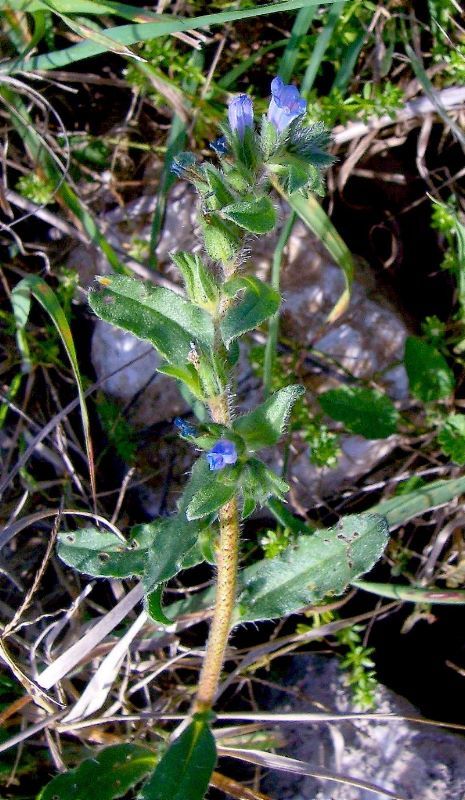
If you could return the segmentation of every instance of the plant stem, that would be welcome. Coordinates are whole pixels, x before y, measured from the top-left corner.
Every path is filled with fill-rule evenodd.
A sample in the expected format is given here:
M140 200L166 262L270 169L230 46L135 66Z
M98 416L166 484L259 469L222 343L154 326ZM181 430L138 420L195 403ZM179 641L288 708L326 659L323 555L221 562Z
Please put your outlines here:
M217 550L217 586L214 610L193 712L202 712L210 709L214 703L223 664L225 652L230 631L235 602L237 579L239 540L240 531L237 499L235 497L219 510L219 524L220 532ZM213 421L225 425L230 424L229 398L227 392L210 401L210 409Z

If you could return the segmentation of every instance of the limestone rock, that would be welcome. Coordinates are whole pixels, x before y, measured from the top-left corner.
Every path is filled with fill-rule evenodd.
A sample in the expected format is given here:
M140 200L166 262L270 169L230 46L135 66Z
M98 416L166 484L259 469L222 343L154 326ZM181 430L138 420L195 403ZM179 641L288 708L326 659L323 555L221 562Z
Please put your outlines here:
M288 724L281 726L286 742L285 755L310 763L315 769L322 768L374 783L383 788L397 793L406 800L458 800L465 797L465 739L444 729L400 720L381 721L365 719L337 722ZM293 657L289 672L283 682L290 685L292 693L273 693L265 704L274 711L303 712L327 711L344 712L354 711L349 689L344 685L344 678L336 658L317 655ZM387 796L333 782L319 782L312 778L272 770L266 778L264 790L280 800L385 800ZM377 690L375 713L421 716L410 703L381 684Z

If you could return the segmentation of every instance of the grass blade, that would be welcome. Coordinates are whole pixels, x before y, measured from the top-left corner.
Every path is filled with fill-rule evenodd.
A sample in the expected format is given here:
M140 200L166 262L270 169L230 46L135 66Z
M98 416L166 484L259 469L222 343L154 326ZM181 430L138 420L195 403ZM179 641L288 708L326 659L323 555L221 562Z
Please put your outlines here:
M336 89L343 93L344 93L353 74L358 57L365 41L366 34L363 30L356 38L348 48L344 59L336 75L332 86L332 90Z
M190 19L174 18L167 15L163 17L164 21L119 26L104 30L105 35L115 41L128 46L141 42L176 33L194 30L212 25L221 25L225 23L286 11L291 11L310 6L318 6L324 3L331 3L335 0L287 0L250 9L244 9L203 15ZM12 70L26 72L53 69L58 69L80 60L94 56L107 51L104 47L92 42L87 41L61 50L40 55L27 60L12 60L2 64L0 72L8 73Z
M44 3L48 9L59 17L70 29L84 40L89 40L111 52L138 60L143 61L141 57L132 51L126 46L115 41L103 33L87 24L82 21L79 22L58 10L55 3L49 2Z
M358 588L381 597L396 599L403 601L418 603L427 603L445 605L460 605L465 604L465 590L451 590L439 588L427 588L411 586L407 586L385 583L368 582L356 580L352 582L352 585Z
M263 387L265 400L270 395L272 388L273 369L276 356L279 328L279 310L270 320L268 328L268 335L265 349ZM280 276L283 252L286 245L292 232L296 217L295 213L291 212L283 227L279 237L273 257L272 267L271 284L276 291L280 292Z
M309 6L311 7L301 9L297 15L286 48L279 65L278 74L286 84L292 77L300 46L311 25L317 10L317 6Z
M420 488L413 492L386 500L379 503L369 510L373 513L378 513L385 516L391 529L410 520L430 510L446 504L465 492L465 477L455 479L436 481Z
M326 213L314 196L305 197L297 192L288 196L280 186L278 181L272 179L273 186L286 201L304 223L318 238L326 248L342 271L345 283L345 289L327 319L328 324L336 321L345 311L349 303L351 287L353 281L354 267L352 256L349 250L337 231Z
M422 61L417 55L412 47L406 41L405 45L406 53L414 72L426 95L430 100L439 115L447 127L450 128L457 140L464 149L465 146L465 135L460 127L447 113L446 109L438 98L438 94L435 90L424 68Z
M53 290L39 276L31 275L18 282L12 293L12 303L18 331L23 333L27 322L30 306L30 297L32 296L39 302L50 317L58 332L68 357L77 385L86 450L89 464L89 472L93 498L95 504L96 490L92 441L91 441L89 420L82 381L72 334L64 312ZM26 368L30 369L30 364L26 360Z
M301 86L301 90L304 95L308 95L312 88L320 66L346 1L342 0L342 2L335 2L329 13L327 23L319 35L306 70Z

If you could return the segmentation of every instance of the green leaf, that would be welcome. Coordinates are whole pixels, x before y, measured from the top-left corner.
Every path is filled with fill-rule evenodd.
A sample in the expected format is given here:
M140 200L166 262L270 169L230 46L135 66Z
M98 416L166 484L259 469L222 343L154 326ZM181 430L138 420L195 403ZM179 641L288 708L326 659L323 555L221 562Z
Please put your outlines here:
M347 430L370 439L381 439L386 438L396 432L399 419L399 415L391 400L383 393L376 390L348 386L330 390L319 395L318 400L326 414L337 421L343 422Z
M189 504L186 514L189 520L194 520L214 514L233 497L237 490L236 482L232 481L228 483L224 482L224 471L221 472L211 473L210 481L200 489L196 493Z
M450 414L447 418L441 431L438 436L438 440L444 453L452 459L457 464L461 465L465 464L465 415L461 414Z
M173 742L157 766L153 774L143 787L137 800L202 800L208 788L211 776L217 760L215 741L207 722L201 715L195 715L193 720L177 739Z
M446 504L465 493L465 477L441 481L435 481L406 495L398 496L382 502L372 507L369 514L384 517L389 527L394 529L410 520L435 508ZM214 592L211 588L205 591L197 593L187 600L179 601L170 605L169 610L172 616L204 610L212 607L214 600ZM299 537L298 541L312 538L313 533L305 523L292 515L278 501L272 500L268 503L270 509L275 515L282 525L291 528ZM254 565L245 569L239 576L241 583L245 585L251 570L256 569ZM240 615L237 611L236 620L240 620ZM318 531L321 536L327 531Z
M152 770L156 762L156 756L149 749L133 744L119 744L105 749L84 760L78 767L56 777L39 793L37 800L88 800L91 796L96 797L100 800L112 800L123 796Z
M159 583L167 581L183 568L184 560L189 558L189 552L196 544L201 525L188 522L183 512L166 519L158 519L150 523L138 525L133 528L131 539L124 543L113 533L104 533L95 528L83 529L70 533L60 533L58 539L58 555L66 564L83 573L97 577L129 578L137 576L142 577L145 587L150 590Z
M292 194L304 188L309 182L309 173L310 167L304 163L298 163L297 158L288 168L285 175L286 179L286 189L289 194Z
M243 291L239 300L228 309L221 322L220 327L224 343L228 347L231 342L246 332L254 329L278 311L280 303L280 296L277 291L254 276L243 276L234 278L226 283L223 288L230 297L234 297L239 291Z
M270 497L276 497L283 500L285 495L289 490L289 485L278 476L261 461L257 459L251 459L246 462L241 473L239 482L243 498L243 518L245 518L253 512L257 504L262 507Z
M241 240L239 229L228 224L217 216L217 214L210 213L200 219L204 238L205 248L210 258L223 264L226 264L234 260L240 248Z
M277 212L272 202L269 197L263 196L251 200L243 201L231 204L222 208L221 215L226 219L231 221L240 227L252 233L263 234L271 232L277 224Z
M236 419L233 423L233 430L242 436L249 450L253 451L276 444L279 440L287 424L292 407L296 401L305 391L303 387L298 385L292 385L279 390L266 401L249 413Z
M148 552L153 540L153 534L136 536L128 542L121 541L115 533L103 532L95 528L84 528L71 533L60 533L58 537L58 555L66 564L83 573L97 577L107 577L126 578L143 575L148 556Z
M186 18L163 14L159 15L156 22L147 22L136 15L130 24L104 29L105 35L126 45L170 35L182 31L188 31L203 28L210 25L222 25L227 22L298 9L308 5L321 5L321 0L286 0L282 2L275 2L248 9L232 10ZM23 71L56 69L93 56L106 51L106 47L89 41L56 51L48 52L42 55L22 59L14 58L2 65L2 71L7 73ZM61 9L73 13L85 13L106 14L109 6L114 4L73 0L61 1L54 4ZM35 0L1 0L0 8L5 7L30 11L48 7L45 3ZM325 0L326 3L335 1Z
M144 605L148 614L152 620L163 625L169 625L173 624L173 620L166 616L163 609L162 600L164 585L161 584L157 586L145 596Z
M209 187L208 202L211 203L213 196L216 201L214 208L218 209L232 203L235 198L233 191L227 182L224 175L213 165L207 162L202 165L202 171L205 176Z
M424 402L433 402L451 395L455 386L454 375L447 362L440 352L432 345L417 337L408 337L406 341L404 361L408 377L411 394L418 399Z
M335 528L298 537L295 545L291 545L285 552L275 558L259 561L244 570L240 578L242 589L238 601L239 621L249 621L280 617L297 611L308 605L321 602L326 596L342 594L351 581L371 569L382 554L388 540L388 527L385 519L379 515L362 514L345 517Z
M187 294L190 300L197 305L208 310L215 309L219 296L219 289L210 270L204 265L199 255L197 254L185 252L179 252L171 255L171 258L180 271L183 277Z
M137 536L141 537L155 533L152 542L143 574L143 582L146 589L151 590L158 584L168 580L184 568L184 561L189 559L190 552L197 542L198 536L202 526L188 521L183 511L165 520L157 520L153 523L136 526L134 530Z
M344 313L348 306L354 273L354 263L352 255L347 246L335 228L329 217L316 198L311 195L305 196L299 192L289 195L280 184L278 179L272 177L271 181L274 187L308 228L314 233L326 248L342 271L345 284L344 290L328 317L326 322L334 322Z
M168 289L150 286L137 279L120 276L98 277L101 287L99 291L94 290L89 293L89 303L96 314L109 323L131 332L139 338L150 341L168 361L175 363L187 363L192 341L196 342L207 349L213 346L214 330L212 320L207 313Z
M205 457L201 457L194 463L189 480L185 486L178 505L179 511L185 514L188 507L194 496L203 488L211 482L212 473L210 470L209 465ZM223 426L220 426L220 430L223 431ZM223 434L219 434L218 439ZM198 442L198 436L195 441ZM212 428L215 428L214 423Z
M263 160L267 161L275 151L278 139L278 134L275 127L268 119L265 114L262 119L260 138L260 143Z
M29 316L32 296L37 300L50 317L57 330L69 360L74 376L78 392L83 430L88 461L92 491L95 498L95 479L93 451L88 414L83 385L72 333L66 316L54 292L40 276L29 275L18 283L14 288L11 296L11 300L16 323L18 344L23 360L23 370L27 372L31 369L27 340L25 334L25 327Z
M158 372L172 377L180 381L187 386L190 391L197 399L203 400L204 397L198 372L192 364L188 363L183 365L169 364L164 364L156 369Z
M394 497L383 501L375 506L370 510L386 517L389 527L393 529L413 518L417 517L431 509L444 505L465 492L465 477L455 479L431 482L407 494Z

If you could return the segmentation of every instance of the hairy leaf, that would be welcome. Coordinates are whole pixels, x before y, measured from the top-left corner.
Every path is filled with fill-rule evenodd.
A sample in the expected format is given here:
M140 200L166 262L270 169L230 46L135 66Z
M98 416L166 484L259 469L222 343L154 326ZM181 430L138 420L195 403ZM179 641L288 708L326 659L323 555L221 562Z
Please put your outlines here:
M98 752L90 758L86 759L77 767L55 777L39 794L37 800L89 800L91 796L103 800L113 800L126 794L133 786L139 782L153 769L156 762L156 757L153 752L146 748L133 744L118 744Z
M240 476L240 486L243 497L243 517L245 518L251 514L257 505L263 506L271 496L283 499L285 494L289 491L289 486L277 475L271 470L259 459L251 459L246 462Z
M204 265L199 255L195 253L183 252L171 254L171 258L180 271L184 279L186 291L191 301L197 305L209 309L215 306L218 300L219 294L219 289L210 270Z
M241 242L240 231L237 227L219 218L217 214L211 213L201 218L201 223L206 251L213 260L226 264L234 259L239 251Z
M151 591L149 591L145 597L144 603L145 609L148 614L154 621L163 625L170 625L174 622L172 619L168 618L164 612L162 601L164 586L163 584L159 584Z
M188 363L183 365L175 364L164 364L157 368L157 371L161 373L172 377L178 380L182 383L186 385L190 392L198 399L203 399L203 393L198 372L192 364Z
M242 589L238 602L239 621L249 621L279 617L296 611L308 605L321 602L326 596L341 594L352 580L371 569L382 554L388 540L388 528L385 519L379 515L363 514L345 517L335 528L298 537L297 542L276 558L259 561L245 569L240 578Z
M188 522L184 514L179 514L166 519L159 519L150 523L138 525L133 528L131 539L125 543L114 534L105 532L92 528L78 530L72 533L61 533L58 538L58 555L68 565L83 573L97 577L107 577L126 578L138 576L142 578L147 589L152 589L156 584L168 580L183 568L184 559L196 543L200 528L198 524Z
M224 343L228 348L232 341L248 331L252 330L278 311L280 303L280 296L278 292L254 276L244 276L235 278L225 284L223 288L230 297L235 297L236 293L241 292L240 298L227 311L220 326Z
M453 373L442 354L432 345L417 337L408 337L406 341L404 361L408 377L410 389L413 396L424 402L432 402L450 396L454 389L455 382Z
M58 537L58 555L66 564L85 574L91 575L95 577L110 577L125 578L143 575L153 535L136 536L129 542L122 541L116 534L99 530L95 528L83 528L70 533L60 533Z
M305 391L303 387L298 385L292 385L279 390L266 401L249 413L236 419L233 424L233 430L242 436L249 450L255 451L267 446L277 444L285 428L293 405L296 401Z
M258 234L270 233L275 227L277 220L277 215L276 210L269 197L264 196L250 200L234 203L222 208L221 215L247 231Z
M99 277L101 289L89 292L89 303L96 314L107 322L131 332L139 338L149 340L170 363L187 363L192 342L196 342L207 349L213 345L214 332L212 320L206 312L166 288L149 286L136 279L121 276Z
M223 475L219 472L211 474L210 480L206 485L199 489L190 502L186 512L188 520L196 520L214 514L233 497L237 490L236 482L225 483L222 479Z
M356 387L344 387L328 391L318 396L319 402L326 414L336 420L344 423L346 429L356 434L363 436L368 439L379 439L386 438L396 432L399 418L398 412L390 399L380 391Z
M137 800L202 800L208 788L210 779L217 760L215 741L207 722L201 715L195 715L193 720L177 739L173 742L157 766L153 774L143 787Z

